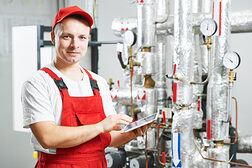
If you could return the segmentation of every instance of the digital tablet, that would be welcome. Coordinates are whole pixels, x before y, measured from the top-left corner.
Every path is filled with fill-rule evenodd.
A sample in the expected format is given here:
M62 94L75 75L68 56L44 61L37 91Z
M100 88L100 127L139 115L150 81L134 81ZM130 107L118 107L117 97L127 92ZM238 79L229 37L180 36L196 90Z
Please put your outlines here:
M127 125L123 128L123 132L128 132L140 127L141 127L152 122L157 119L158 113L155 113L155 114L148 116L136 121L131 123Z

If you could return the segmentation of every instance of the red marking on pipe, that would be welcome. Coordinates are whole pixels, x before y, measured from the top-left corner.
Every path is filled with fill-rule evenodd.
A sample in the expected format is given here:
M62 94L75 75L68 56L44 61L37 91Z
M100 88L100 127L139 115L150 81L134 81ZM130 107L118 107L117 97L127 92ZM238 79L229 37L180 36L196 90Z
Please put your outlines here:
M126 32L128 29L129 28L126 28Z
M124 31L124 28L121 28L121 31Z
M214 1L213 1L212 14L212 19L214 19Z
M198 108L197 108L199 112L200 110L200 100L198 100Z
M166 122L166 118L165 111L163 111L163 122Z
M118 79L117 82L118 87L120 87L120 81Z
M140 0L140 3L144 3L144 1L142 0Z
M177 73L176 72L176 64L174 64L173 74Z
M220 0L219 13L219 36L221 36L221 22L222 24L221 20L222 16L221 18L222 10L222 2Z
M173 102L176 103L177 99L176 101L177 97L177 83L175 81L173 84Z
M165 152L162 152L162 159L163 163L166 163Z
M207 123L207 139L212 139L211 132L211 120L208 120Z

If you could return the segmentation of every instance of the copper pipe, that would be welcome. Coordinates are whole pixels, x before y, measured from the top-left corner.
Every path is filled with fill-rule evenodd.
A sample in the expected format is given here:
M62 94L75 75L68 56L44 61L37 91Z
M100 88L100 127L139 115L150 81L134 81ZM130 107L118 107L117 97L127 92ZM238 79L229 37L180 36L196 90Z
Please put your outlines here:
M158 127L157 138L158 142L157 147L157 157L158 163L164 166L169 166L168 163L163 163L160 161L159 148L159 135L160 125L158 125L157 129Z
M199 153L203 159L216 162L220 162L230 164L232 164L244 167L248 167L252 168L252 166L247 165L235 162L226 161L222 160L216 160L218 159L204 157L195 141L195 140L194 138L194 143ZM195 130L193 130L193 131L195 135Z
M133 98L132 93L133 85L132 87L133 83L133 79L132 81L133 75L133 69L130 69L130 87L131 97L130 110L132 117L134 115L133 110L134 110L133 107Z
M236 107L236 117L235 132L235 139L233 143L223 143L226 145L231 145L236 144L238 139L238 133L237 132L238 128L237 130L238 122L238 106L237 99L234 97L231 98L234 99Z
M146 133L145 146L145 154L146 164L146 168L148 168L148 164L147 151L147 141L148 143L147 138L147 130L146 132L145 135Z

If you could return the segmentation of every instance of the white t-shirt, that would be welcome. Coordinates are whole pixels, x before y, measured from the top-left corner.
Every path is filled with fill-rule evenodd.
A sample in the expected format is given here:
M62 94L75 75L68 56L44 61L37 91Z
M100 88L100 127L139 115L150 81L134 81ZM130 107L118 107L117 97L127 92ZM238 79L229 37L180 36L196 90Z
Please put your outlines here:
M29 125L35 123L43 121L53 121L56 125L60 125L61 121L62 107L62 101L60 93L54 81L46 72L39 70L28 80L24 84L22 90L22 94L21 98L23 107L23 117L24 121L23 126L25 128L29 128ZM82 67L80 67L83 73L83 80L79 81L73 81L67 77L54 67L53 63L45 67L47 67L53 71L57 76L62 78L68 88L69 95L71 96L82 97L93 96L93 91L92 91L88 76L85 72ZM94 73L90 72L93 78L93 79L97 80L97 83L100 90L100 94L103 102L103 106L106 117L111 114L115 114L116 112L113 106L108 85L105 79ZM36 151L41 151L47 153L55 154L57 149L44 149L38 142L32 133L31 142L33 146Z

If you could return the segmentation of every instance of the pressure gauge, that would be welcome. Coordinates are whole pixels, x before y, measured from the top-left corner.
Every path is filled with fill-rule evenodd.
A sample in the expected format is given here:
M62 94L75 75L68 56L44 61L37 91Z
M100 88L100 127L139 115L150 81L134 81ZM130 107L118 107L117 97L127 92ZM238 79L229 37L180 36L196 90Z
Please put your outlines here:
M126 45L129 46L133 46L136 42L136 34L134 32L130 31L126 31L123 36L123 40Z
M212 19L211 19L207 18L209 19L205 19L201 22L200 26L200 30L203 35L207 36L211 36L215 34L217 30L217 26L216 22Z
M223 64L226 68L231 69L235 69L240 65L241 59L239 55L237 54L239 53L233 52L229 52L225 54L223 58Z

